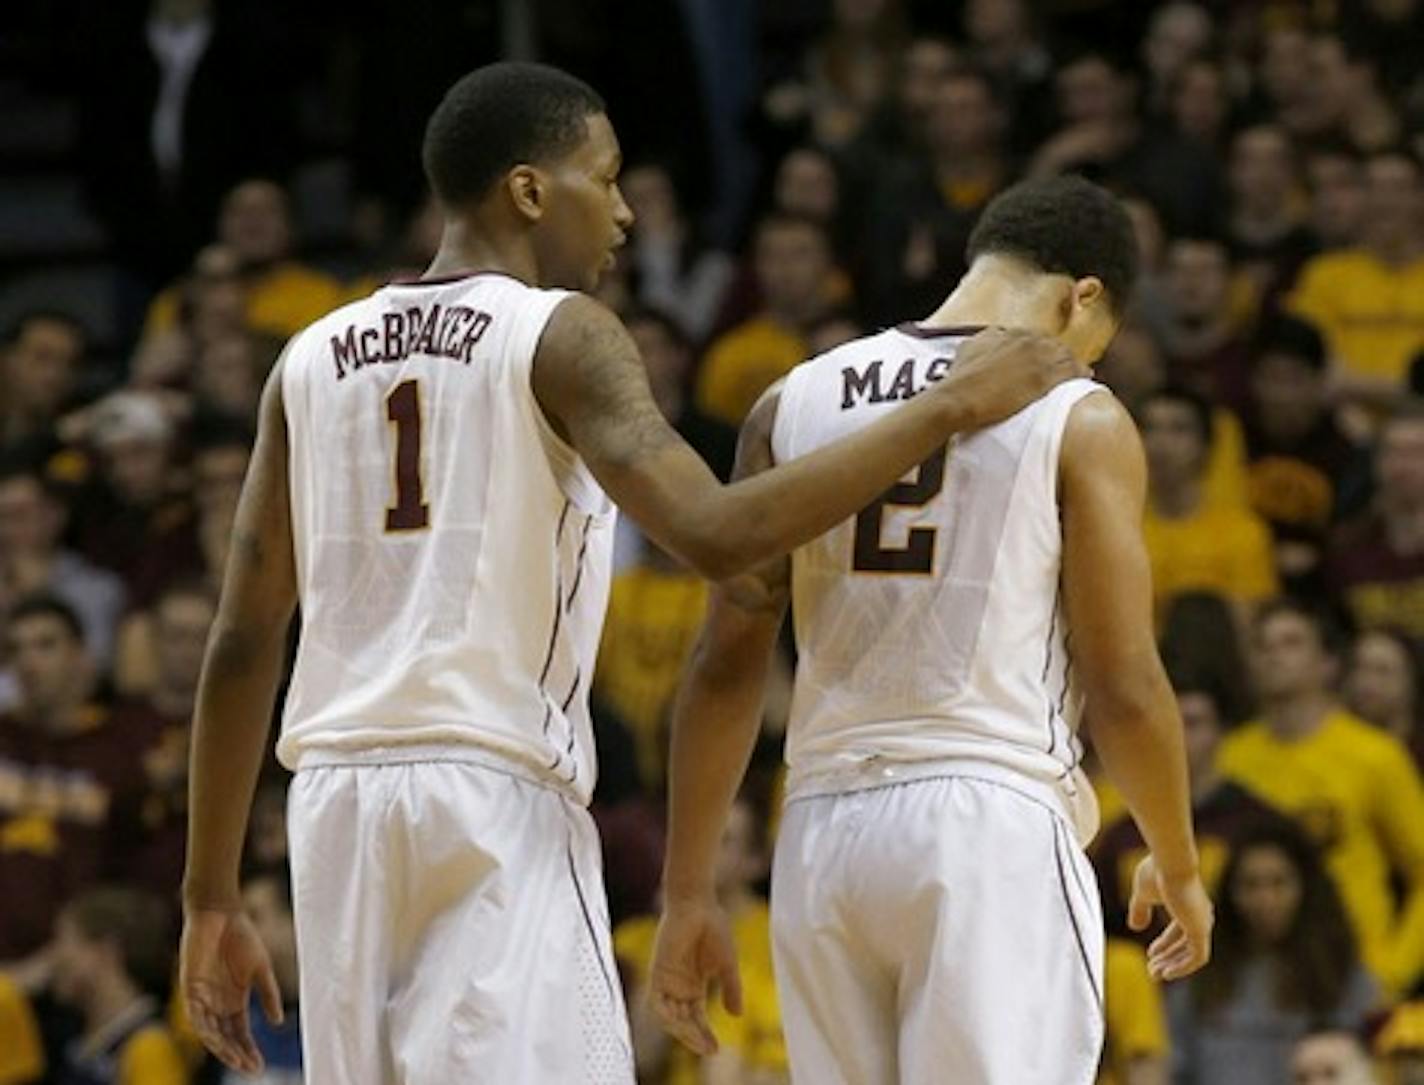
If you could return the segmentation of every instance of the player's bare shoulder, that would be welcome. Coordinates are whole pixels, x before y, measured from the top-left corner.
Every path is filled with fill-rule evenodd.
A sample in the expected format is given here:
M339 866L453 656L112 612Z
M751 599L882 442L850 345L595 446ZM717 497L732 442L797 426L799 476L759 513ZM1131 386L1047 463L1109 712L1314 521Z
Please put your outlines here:
M1122 402L1107 387L1101 387L1082 397L1071 409L1064 430L1060 461L1060 477L1065 480L1074 472L1111 466L1145 469L1144 453L1136 424Z

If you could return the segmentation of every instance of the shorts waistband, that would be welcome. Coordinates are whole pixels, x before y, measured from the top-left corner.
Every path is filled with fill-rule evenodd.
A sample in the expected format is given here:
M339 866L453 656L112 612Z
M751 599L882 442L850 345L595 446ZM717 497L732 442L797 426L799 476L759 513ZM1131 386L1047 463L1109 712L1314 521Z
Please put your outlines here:
M969 758L948 758L918 761L901 761L878 757L871 757L842 767L817 771L788 783L786 802L887 787L939 778L979 780L1004 787L1044 806L1060 816L1084 845L1097 832L1096 797L1078 773L1066 773L1056 784L991 761Z
M388 767L428 763L447 763L472 765L510 776L558 793L581 807L587 804L567 781L539 767L490 749L471 745L451 744L420 744L416 743L346 749L339 747L317 747L304 750L294 771L299 774L308 770L330 768Z

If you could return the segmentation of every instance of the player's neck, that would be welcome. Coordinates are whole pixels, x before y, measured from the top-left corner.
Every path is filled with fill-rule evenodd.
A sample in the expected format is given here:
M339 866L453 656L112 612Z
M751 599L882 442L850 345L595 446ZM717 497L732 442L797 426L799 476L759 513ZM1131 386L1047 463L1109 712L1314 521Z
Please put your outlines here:
M996 255L986 255L978 258L956 288L934 313L921 323L926 328L945 327L989 326L1020 329L1054 335L1062 329L1056 308L1041 287L1042 276L1034 274L1017 261Z
M532 247L523 238L503 238L488 232L477 232L468 222L458 219L447 219L436 256L421 277L426 279L452 275L480 272L500 272L531 285L540 285L537 264Z

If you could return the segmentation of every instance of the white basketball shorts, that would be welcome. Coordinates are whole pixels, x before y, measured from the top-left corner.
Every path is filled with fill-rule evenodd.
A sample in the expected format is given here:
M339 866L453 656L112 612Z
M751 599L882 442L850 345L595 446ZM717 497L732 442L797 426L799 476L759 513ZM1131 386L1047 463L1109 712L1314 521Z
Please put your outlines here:
M632 1085L634 1077L627 1021L611 946L597 832L587 811L554 789L482 765L446 760L301 768L291 785L289 815L305 1070L307 1085L548 1085Z
M965 776L937 776L891 785L794 799L788 803L776 847L772 885L772 916L775 962L793 1081L803 1085L1092 1085L1104 1037L1102 994L1103 925L1095 880L1088 860L1058 811L1001 781Z

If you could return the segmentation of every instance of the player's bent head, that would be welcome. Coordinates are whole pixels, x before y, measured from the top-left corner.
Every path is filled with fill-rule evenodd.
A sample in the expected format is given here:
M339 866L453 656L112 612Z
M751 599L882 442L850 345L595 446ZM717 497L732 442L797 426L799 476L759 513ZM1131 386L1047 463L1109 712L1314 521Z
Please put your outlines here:
M971 266L984 257L1008 257L1043 275L1057 278L1062 310L1061 337L1079 357L1093 362L1099 358L1116 330L1133 290L1139 269L1139 249L1132 222L1122 203L1109 191L1081 177L1072 175L1024 181L1004 191L986 207L969 239L966 255Z

